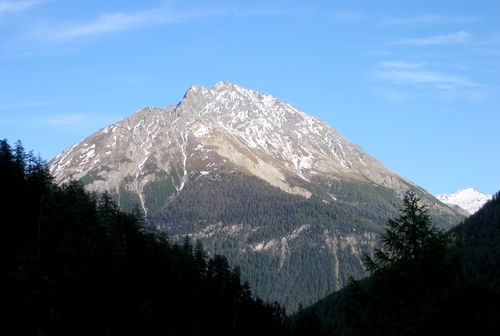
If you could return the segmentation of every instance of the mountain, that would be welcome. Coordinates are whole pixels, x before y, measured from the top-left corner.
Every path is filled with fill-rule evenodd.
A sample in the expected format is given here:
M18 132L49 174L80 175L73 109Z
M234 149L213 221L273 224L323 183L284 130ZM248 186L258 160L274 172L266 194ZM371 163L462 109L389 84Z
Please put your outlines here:
M470 214L473 214L481 208L486 202L492 198L492 195L488 195L483 193L477 189L473 188L468 188L466 189L462 189L452 194L440 194L435 196L437 199L446 204L459 207L465 210Z
M450 227L464 218L406 178L398 175L345 138L325 123L268 94L264 94L222 81L209 89L199 86L192 86L179 103L162 108L147 107L114 124L104 128L62 152L47 164L57 184L79 178L89 190L109 192L122 209L129 210L137 204L147 213L148 222L166 231L172 239L179 240L186 234L203 242L211 254L224 253L232 263L241 265L242 276L247 279L260 297L270 300L278 300L290 308L296 308L297 303L308 304L343 286L350 275L363 276L362 253L370 253L387 219L397 215L403 195L409 190L416 192L428 206L435 223L442 227Z

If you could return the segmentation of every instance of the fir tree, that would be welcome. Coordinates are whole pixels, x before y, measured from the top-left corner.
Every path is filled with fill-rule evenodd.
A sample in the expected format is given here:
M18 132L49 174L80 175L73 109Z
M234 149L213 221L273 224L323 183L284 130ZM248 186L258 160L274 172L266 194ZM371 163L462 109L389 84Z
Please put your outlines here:
M351 279L349 286L354 304L349 313L352 329L360 334L401 335L421 334L432 327L435 331L438 323L452 294L456 282L457 259L449 256L449 237L433 225L425 206L419 204L420 199L410 191L405 196L400 216L395 219L390 219L381 240L382 246L375 249L373 259L366 254L364 265L371 274L365 287L358 281Z

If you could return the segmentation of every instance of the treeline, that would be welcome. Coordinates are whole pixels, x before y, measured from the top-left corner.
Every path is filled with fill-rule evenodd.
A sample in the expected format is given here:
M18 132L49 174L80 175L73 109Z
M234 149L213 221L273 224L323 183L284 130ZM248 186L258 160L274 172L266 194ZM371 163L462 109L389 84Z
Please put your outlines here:
M349 285L297 313L293 318L296 332L305 331L304 335L421 335L434 333L452 335L467 335L479 332L485 335L498 335L500 331L500 193L497 193L481 210L448 232L437 230L433 225L424 207L418 206L417 200L403 209L401 216L388 222L388 227L382 237L383 249L376 248L372 257L365 257L365 266L371 275L361 280L351 280Z
M2 188L0 205L3 216L0 240L0 296L2 330L14 335L227 335L287 334L286 313L279 303L267 303L254 298L247 282L242 282L240 268L231 268L226 257L219 255L208 257L201 243L193 243L187 237L181 243L172 243L165 234L146 224L139 208L127 213L119 210L108 194L90 193L84 190L82 183L74 181L60 186L54 185L43 160L25 151L19 141L12 148L5 139L0 144L0 179Z
M395 204L391 211L386 207L387 202L381 197L377 199L370 199L370 204L354 204L350 202L326 202L322 198L314 196L308 199L302 196L290 194L270 185L258 177L235 173L222 173L201 178L191 181L184 187L183 191L164 208L153 215L151 219L158 223L164 223L168 229L176 230L168 224L173 223L178 231L197 230L205 224L220 221L227 223L246 223L254 227L262 227L266 230L260 230L252 236L256 239L260 239L275 235L283 235L299 227L305 223L316 224L327 222L346 223L349 229L354 228L366 230L379 230L384 224L388 216L397 214L397 208Z

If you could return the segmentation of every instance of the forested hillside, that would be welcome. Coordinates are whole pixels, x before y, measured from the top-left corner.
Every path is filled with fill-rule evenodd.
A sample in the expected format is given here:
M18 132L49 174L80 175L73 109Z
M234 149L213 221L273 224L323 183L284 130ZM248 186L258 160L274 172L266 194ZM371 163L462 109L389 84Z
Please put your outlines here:
M365 257L365 265L371 276L361 280L351 280L350 285L332 294L313 305L300 311L294 316L295 334L321 335L332 334L352 335L427 334L436 332L451 335L470 335L480 330L486 335L497 335L500 331L500 275L498 265L500 254L500 200L498 192L481 210L448 232L436 230L429 218L425 218L425 208L416 207L412 215L408 218L408 207L403 209L401 216L389 222L388 228L382 237L383 249L375 249L373 257ZM402 237L422 237L416 240L419 254L410 253L409 246ZM420 223L428 223L417 230L418 225L400 225L413 221L416 217Z
M485 285L488 289L493 290L496 294L500 294L500 192L499 192L477 212L468 218L461 224L452 229L450 233L453 238L453 250L459 252L463 259L463 267L461 271L461 276L464 281Z
M286 306L288 311L296 310L299 303L308 304L345 285L350 275L358 277L363 275L361 264L362 254L372 249L386 219L397 212L390 211L397 203L390 204L378 195L361 194L357 196L359 204L355 205L350 202L326 202L318 197L305 198L299 195L288 194L258 178L236 173L222 173L190 182L172 202L156 215L150 217L151 223L162 228L171 237L181 237L186 234L202 240L210 252L225 255L234 263L241 266L243 277L248 279L252 287L259 296L279 301Z
M12 335L253 335L268 333L279 335L287 333L285 310L277 303L266 303L253 297L247 282L242 282L240 268L231 268L226 257L218 255L208 258L200 242L193 244L187 237L179 244L171 242L166 235L144 224L143 214L137 209L129 213L120 211L109 195L90 193L84 190L82 183L74 181L56 187L46 169L44 161L25 151L19 141L13 148L4 139L0 144L0 177L2 188L0 204L4 217L0 239L0 297L2 329Z

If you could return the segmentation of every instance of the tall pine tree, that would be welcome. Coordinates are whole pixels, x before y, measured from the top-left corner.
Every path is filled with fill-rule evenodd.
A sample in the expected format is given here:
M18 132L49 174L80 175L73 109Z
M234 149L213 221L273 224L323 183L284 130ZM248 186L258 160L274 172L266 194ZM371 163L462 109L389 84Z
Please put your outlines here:
M411 335L422 334L431 328L435 331L455 287L458 262L456 258L449 257L449 237L433 225L425 206L419 204L420 200L414 193L410 192L405 195L403 207L398 218L390 219L381 240L382 246L374 250L373 258L365 254L364 266L372 274L364 283L351 278L349 286L352 296L353 304L348 313L352 329L358 334L387 335Z

